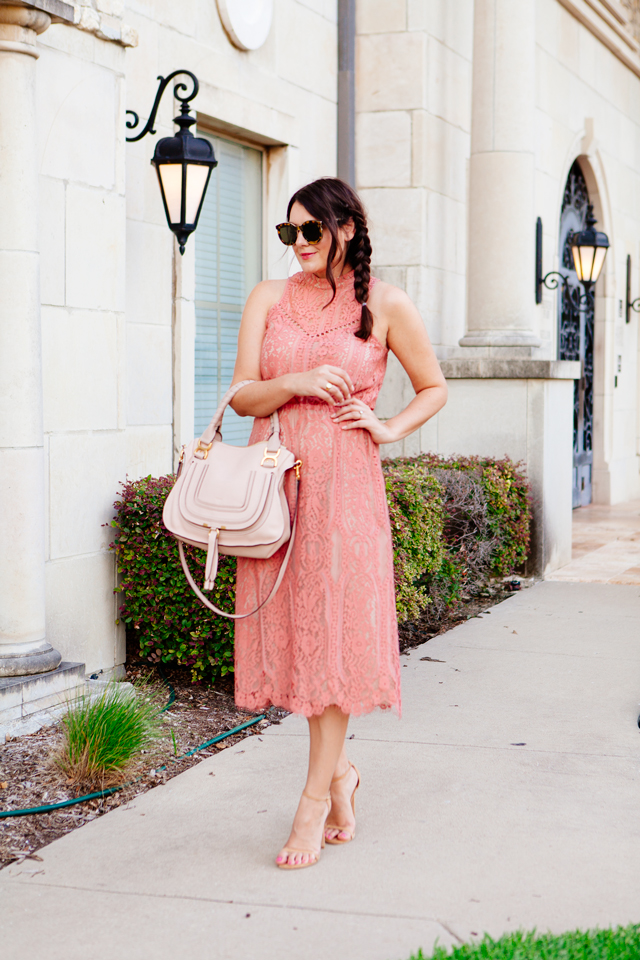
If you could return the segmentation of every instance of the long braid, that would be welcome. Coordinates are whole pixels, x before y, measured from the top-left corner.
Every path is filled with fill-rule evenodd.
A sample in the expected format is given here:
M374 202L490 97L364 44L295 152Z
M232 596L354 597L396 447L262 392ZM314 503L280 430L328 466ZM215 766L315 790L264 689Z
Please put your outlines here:
M365 341L371 336L373 325L373 316L368 306L369 288L371 272L370 268L372 249L366 222L360 211L351 211L356 231L349 245L348 258L354 270L354 291L357 302L362 305L360 326L355 336Z

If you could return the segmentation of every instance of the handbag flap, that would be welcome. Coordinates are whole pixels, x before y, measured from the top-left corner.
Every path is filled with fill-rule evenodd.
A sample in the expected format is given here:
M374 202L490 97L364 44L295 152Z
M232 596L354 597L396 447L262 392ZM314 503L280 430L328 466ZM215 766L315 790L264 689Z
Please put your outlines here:
M230 530L245 530L255 524L263 513L283 471L271 465L262 464L265 446L264 442L246 447L237 447L219 442L214 443L207 459L191 458L180 491L180 507L182 515L192 523Z

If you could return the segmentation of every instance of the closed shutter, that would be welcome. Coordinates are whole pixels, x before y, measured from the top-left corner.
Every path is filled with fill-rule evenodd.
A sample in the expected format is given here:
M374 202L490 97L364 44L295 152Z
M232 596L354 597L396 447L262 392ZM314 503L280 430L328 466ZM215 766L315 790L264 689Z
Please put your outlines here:
M231 383L236 357L239 326L245 301L255 284L261 280L262 252L262 155L260 151L215 137L211 137L218 163L212 174L195 236L196 277L195 398L195 434L200 435L208 424L219 402ZM238 445L247 444L252 424L252 418L240 418L229 407L224 419L223 432L225 442Z

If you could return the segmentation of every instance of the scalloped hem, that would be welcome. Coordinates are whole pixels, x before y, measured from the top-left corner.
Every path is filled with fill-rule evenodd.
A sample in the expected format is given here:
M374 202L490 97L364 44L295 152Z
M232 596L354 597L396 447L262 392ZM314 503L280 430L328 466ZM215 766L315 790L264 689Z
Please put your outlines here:
M236 693L235 700L237 706L242 709L256 713L265 712L272 706L287 710L288 712L306 717L319 716L330 706L337 706L342 712L351 716L363 716L378 709L386 711L390 710L396 713L399 720L402 715L402 706L400 698L355 704L336 698L331 699L327 702L322 704L304 702L295 697L278 696L273 699L264 695Z

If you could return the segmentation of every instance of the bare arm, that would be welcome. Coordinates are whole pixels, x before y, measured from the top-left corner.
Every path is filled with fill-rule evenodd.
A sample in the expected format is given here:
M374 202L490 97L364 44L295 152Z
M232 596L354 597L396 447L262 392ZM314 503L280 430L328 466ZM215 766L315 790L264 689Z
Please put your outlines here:
M312 370L299 373L291 373L265 381L261 381L260 362L262 345L266 329L266 320L269 309L282 297L286 281L264 281L255 287L247 301L242 318L238 342L238 352L234 373L233 384L247 379L256 381L241 389L230 404L240 416L266 417L295 396L316 396L332 406L350 398L353 390L353 384L347 372L338 366L323 365ZM331 385L327 391L327 384Z
M384 342L385 335L389 347L398 358L409 377L416 393L414 398L404 410L384 423L379 420L366 404L354 399L345 403L331 417L346 430L361 428L368 429L375 443L389 443L401 440L413 432L438 412L445 404L447 397L447 386L420 315L410 298L402 291L388 284L378 283L372 290L369 303L375 318L374 334Z

